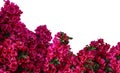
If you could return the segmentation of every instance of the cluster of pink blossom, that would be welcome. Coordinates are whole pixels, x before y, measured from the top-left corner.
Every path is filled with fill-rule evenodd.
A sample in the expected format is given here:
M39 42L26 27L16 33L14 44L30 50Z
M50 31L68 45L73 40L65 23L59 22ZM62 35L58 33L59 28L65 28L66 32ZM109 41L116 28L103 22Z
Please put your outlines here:
M52 38L51 33L47 28L47 26L46 25L42 25L36 28L35 31L36 32L33 32L27 29L24 23L22 23L20 19L20 14L21 16L22 12L17 5L12 2L11 2L8 0L4 0L5 3L3 7L1 8L0 13L0 73L119 73L120 69L120 43L119 43L111 48L109 44L105 43L103 39L99 39L96 41L90 41L92 42L88 45L87 45L75 55L71 50L71 48L69 44L69 40L71 39L73 39L66 34L67 33L62 32L58 32L53 39L53 41L51 44L50 42Z

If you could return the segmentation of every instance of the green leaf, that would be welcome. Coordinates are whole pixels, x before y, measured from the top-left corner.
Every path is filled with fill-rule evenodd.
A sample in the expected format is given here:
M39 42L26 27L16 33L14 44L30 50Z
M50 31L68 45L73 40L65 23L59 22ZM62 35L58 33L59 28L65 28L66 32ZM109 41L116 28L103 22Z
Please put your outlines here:
M22 58L27 58L25 57L29 54L26 52L19 51L18 53L18 57L19 59Z
M98 48L91 46L87 46L87 49L90 50L96 50Z
M120 55L119 55L115 57L118 59L116 60L120 60Z
M94 63L93 70L96 71L100 68L100 65L98 63Z
M112 72L113 71L111 67L107 67L106 70L106 72Z
M9 37L10 35L10 33L8 32L6 33L4 33L3 36L5 37Z
M70 69L74 70L76 68L74 67L76 66L72 65L71 64Z
M73 38L68 36L67 35L68 39L72 40Z
M56 58L55 58L49 62L51 63L49 64L53 64L56 65L60 64L59 60Z

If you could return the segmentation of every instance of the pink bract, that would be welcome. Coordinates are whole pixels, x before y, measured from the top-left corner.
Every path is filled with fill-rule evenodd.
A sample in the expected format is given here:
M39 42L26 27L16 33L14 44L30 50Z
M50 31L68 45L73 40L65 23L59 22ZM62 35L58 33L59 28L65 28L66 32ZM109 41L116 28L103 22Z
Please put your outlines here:
M23 22L22 23L20 17L23 12L18 8L20 7L8 0L4 0L5 3L3 7L1 8L0 13L0 73L119 73L120 69L120 41L117 45L110 48L110 44L107 44L103 39L99 39L96 41L91 41L91 43L90 44L86 46L75 55L71 50L71 48L69 44L69 40L71 39L73 39L66 34L67 33L62 32L58 32L55 36L52 41L52 43L50 43L51 39L52 39L51 32L48 30L46 25L42 25L38 26L35 30L35 32L28 30Z

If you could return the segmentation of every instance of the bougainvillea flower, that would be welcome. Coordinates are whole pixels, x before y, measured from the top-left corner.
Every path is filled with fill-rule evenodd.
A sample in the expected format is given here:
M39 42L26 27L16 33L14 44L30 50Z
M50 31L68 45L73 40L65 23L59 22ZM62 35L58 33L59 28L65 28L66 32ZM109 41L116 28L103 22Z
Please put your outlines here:
M96 41L91 41L89 45L87 45L75 55L71 50L71 48L69 44L69 40L72 39L72 38L67 35L67 34L63 32L59 32L55 35L53 39L52 38L51 34L50 30L48 30L46 25L42 25L38 26L35 30L35 32L31 31L25 27L27 26L22 22L21 21L20 17L23 12L20 9L15 3L11 2L8 0L4 0L4 2L5 2L3 7L1 7L0 14L0 73L119 73L120 69L120 41L116 46L112 46L110 49L110 44L106 43L103 39L99 39Z

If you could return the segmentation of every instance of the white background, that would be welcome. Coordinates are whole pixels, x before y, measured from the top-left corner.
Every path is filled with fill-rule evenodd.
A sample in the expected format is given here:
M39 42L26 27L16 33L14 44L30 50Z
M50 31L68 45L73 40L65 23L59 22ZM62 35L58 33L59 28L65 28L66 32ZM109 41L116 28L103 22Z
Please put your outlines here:
M109 43L112 45L116 45L120 40L120 1L118 0L10 0L12 1L19 5L21 10L24 12L21 17L21 21L25 23L28 28L33 31L37 26L46 24L48 28L52 33L52 36L59 31L62 31L67 33L68 35L73 37L73 39L70 43L73 52L76 53L86 45L90 43L90 41L95 40L96 40L99 38L104 38L105 40L105 42ZM4 5L3 0L0 0L0 7Z

